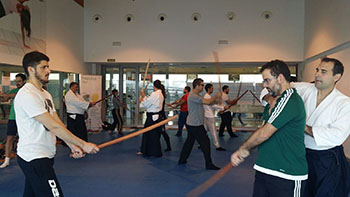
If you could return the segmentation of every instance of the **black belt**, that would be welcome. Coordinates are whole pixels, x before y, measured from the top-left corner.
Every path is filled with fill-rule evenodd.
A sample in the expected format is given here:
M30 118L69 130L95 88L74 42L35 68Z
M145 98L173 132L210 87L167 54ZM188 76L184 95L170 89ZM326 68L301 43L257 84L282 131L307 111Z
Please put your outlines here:
M147 112L146 115L148 116L157 115L158 113L158 115L162 112L160 111L158 112Z
M68 115L78 115L83 116L84 114L71 113L69 113L67 112Z

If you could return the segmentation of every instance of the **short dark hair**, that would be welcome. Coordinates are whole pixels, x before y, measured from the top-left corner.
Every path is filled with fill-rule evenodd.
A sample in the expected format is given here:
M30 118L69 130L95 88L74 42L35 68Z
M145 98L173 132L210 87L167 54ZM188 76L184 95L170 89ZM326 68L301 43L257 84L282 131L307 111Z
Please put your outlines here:
M30 66L36 68L37 65L40 64L41 61L46 60L44 61L49 61L49 57L42 53L37 51L33 51L28 53L23 57L22 63L23 69L24 67L24 71L29 77L28 67Z
M222 88L222 91L224 91L228 88L230 87L228 85L224 85Z
M201 78L197 78L193 81L192 85L194 90L196 87L196 86L200 85L203 81Z
M113 89L112 92L112 93L117 92L119 91L117 89Z
M153 84L156 88L161 89L161 84L160 80L155 80L153 83Z
M192 89L188 86L186 86L185 88L189 93L191 90Z
M205 89L207 93L208 91L213 85L209 83L205 85Z
M28 78L24 75L24 74L20 73L15 76L16 78L19 77L24 81Z
M342 77L344 71L344 67L342 63L338 60L334 58L330 58L326 57L324 58L323 59L322 57L321 62L327 62L325 63L332 62L334 66L333 67L332 72L333 70L333 76L337 74L341 74Z
M71 87L75 85L80 85L76 82L71 82L69 87L71 88Z
M276 59L269 62L262 66L262 67L260 70L261 74L265 69L269 69L272 76L276 78L281 74L283 75L286 80L286 81L290 82L291 80L290 71L287 65L284 61Z

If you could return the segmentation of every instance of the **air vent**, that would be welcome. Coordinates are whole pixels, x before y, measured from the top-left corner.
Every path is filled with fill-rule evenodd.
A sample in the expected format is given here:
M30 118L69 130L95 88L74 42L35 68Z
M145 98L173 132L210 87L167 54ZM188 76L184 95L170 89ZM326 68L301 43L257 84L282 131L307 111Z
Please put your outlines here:
M201 15L198 13L193 13L192 16L192 21L196 22L200 20L201 19Z
M226 16L228 20L232 21L233 19L234 21L235 16L236 16L234 12L228 12Z
M228 40L220 40L219 39L218 44L228 44Z
M125 21L129 23L133 22L135 17L131 14L129 14L125 16Z
M121 42L115 41L116 42L112 42L112 46L121 46Z
M272 16L272 13L269 11L264 11L261 15L261 17L265 19L266 20L270 20Z
M95 14L92 18L93 22L98 23L100 23L102 20L102 16L98 14Z
M158 20L162 22L163 22L167 19L167 15L163 13L162 13L158 15Z
M107 59L107 62L115 62L117 60L115 59Z

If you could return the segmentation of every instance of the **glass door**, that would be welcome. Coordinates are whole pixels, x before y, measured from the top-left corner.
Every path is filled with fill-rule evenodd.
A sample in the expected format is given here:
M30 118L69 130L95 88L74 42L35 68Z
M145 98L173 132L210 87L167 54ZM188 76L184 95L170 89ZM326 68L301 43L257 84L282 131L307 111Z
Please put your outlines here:
M141 124L138 122L139 118L139 100L138 102L139 89L137 85L139 83L138 74L138 67L123 67L122 70L123 75L122 82L122 90L124 91L119 91L120 97L126 105L128 109L124 110L125 124L126 125L135 126Z

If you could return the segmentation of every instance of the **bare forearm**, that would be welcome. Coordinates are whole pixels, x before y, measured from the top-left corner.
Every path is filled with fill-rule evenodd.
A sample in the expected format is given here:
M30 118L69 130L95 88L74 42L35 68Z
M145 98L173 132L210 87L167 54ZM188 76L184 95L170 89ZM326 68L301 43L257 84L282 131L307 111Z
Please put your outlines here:
M249 151L253 148L257 146L267 140L268 138L261 136L259 132L258 131L260 130L258 130L252 134L240 147L240 149L248 150Z
M203 97L203 104L207 104L208 105L214 102L218 97L216 94L215 96L214 96L209 99L204 99Z
M69 143L80 147L84 147L83 146L85 142L71 133L69 130L64 127L60 126L62 125L58 125L50 130L53 134L65 141L67 143Z

